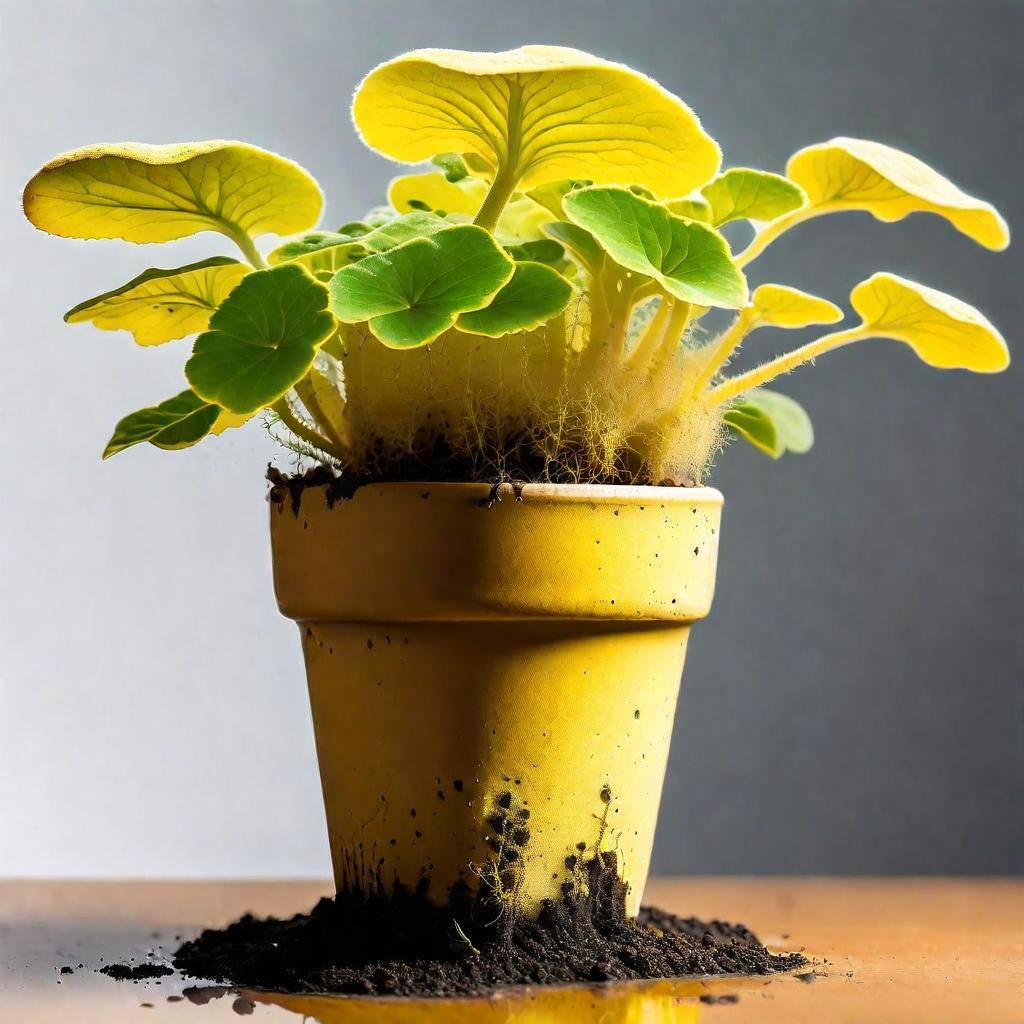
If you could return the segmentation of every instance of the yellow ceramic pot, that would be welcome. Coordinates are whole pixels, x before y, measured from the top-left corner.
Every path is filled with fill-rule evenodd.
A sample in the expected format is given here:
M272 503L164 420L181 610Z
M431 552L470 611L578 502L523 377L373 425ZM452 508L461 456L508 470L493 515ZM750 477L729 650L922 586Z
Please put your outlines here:
M290 501L270 507L276 595L282 612L298 622L303 643L336 885L339 890L429 880L428 896L441 903L459 880L474 888L496 856L516 858L515 885L527 912L558 891L567 874L566 860L582 850L614 850L630 891L628 911L635 914L645 884L690 624L708 613L713 593L722 496L715 489L525 485L517 502L508 486L488 508L486 484L400 484L366 486L329 507L324 488L307 488L296 512Z

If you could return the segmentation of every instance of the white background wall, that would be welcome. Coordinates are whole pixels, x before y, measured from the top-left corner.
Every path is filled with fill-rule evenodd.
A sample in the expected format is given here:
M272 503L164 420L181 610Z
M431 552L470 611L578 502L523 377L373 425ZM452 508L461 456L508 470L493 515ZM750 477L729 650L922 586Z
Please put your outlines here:
M55 152L96 141L240 138L282 152L312 169L327 189L329 228L379 201L390 168L357 145L346 110L358 77L381 59L421 44L496 49L536 40L576 45L642 68L685 97L723 144L728 162L780 169L795 148L845 132L911 148L1022 225L1022 6L1012 0L645 2L284 2L176 0L175 4L7 0L0 10L2 396L0 417L0 875L321 875L330 870L295 626L277 616L271 591L262 469L275 450L256 426L179 454L139 448L101 465L98 454L120 415L177 392L187 344L138 351L127 336L62 325L62 311L155 265L168 267L230 249L212 234L160 248L48 239L21 222L17 195L31 172ZM694 634L654 866L660 871L787 872L1008 872L1024 868L1022 648L1021 265L1018 253L987 254L932 217L888 228L859 215L808 226L765 258L763 272L838 300L873 269L890 269L957 293L987 311L1017 349L1018 366L998 380L927 371L896 346L863 346L829 357L788 384L815 417L820 445L809 456L772 465L746 449L726 452L713 479L728 494L718 595L714 616ZM752 345L759 357L783 341L767 333Z

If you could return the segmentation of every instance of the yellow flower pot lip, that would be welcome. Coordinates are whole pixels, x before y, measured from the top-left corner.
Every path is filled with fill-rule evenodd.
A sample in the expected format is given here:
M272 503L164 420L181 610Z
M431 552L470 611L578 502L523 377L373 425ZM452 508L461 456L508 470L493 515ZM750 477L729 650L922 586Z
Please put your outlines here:
M713 488L559 484L523 484L521 502L512 498L519 485L503 484L499 502L490 502L494 487L484 482L397 482L359 487L350 499L339 496L332 502L326 485L306 489L297 508L287 501L271 505L270 520L276 594L282 613L298 621L452 621L546 618L691 622L708 614L713 593L723 495Z
M524 483L506 481L501 483L501 491L506 494L516 490L525 497L557 501L585 500L592 503L609 504L639 502L655 500L683 504L723 505L724 495L716 488L705 486L686 487L680 486L551 483ZM362 485L355 493L354 498L362 491L381 489L409 489L419 493L443 489L455 493L461 490L484 496L491 492L494 485L486 482L432 481L397 481Z

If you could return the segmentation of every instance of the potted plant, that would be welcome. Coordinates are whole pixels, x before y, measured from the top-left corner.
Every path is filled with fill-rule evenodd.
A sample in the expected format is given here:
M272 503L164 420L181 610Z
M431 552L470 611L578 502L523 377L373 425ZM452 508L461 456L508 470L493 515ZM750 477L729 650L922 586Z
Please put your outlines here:
M644 887L688 633L712 603L722 495L702 484L725 438L740 437L774 458L811 447L811 422L795 401L763 385L829 351L870 337L901 341L932 367L997 373L1009 362L999 331L965 302L885 271L852 288L853 326L833 302L775 282L749 289L746 272L783 232L817 216L861 209L886 222L929 211L991 250L1009 244L1001 216L913 157L878 143L839 137L795 153L783 175L749 168L722 170L720 149L684 102L638 72L575 50L532 45L499 54L419 49L377 67L357 87L351 115L367 146L395 161L434 166L392 180L385 204L334 231L320 229L322 192L305 169L243 142L95 145L56 157L28 182L25 214L44 232L154 244L209 230L230 238L242 255L151 271L71 309L64 319L132 333L140 346L196 335L182 391L118 422L103 457L143 442L180 450L261 415L282 444L317 467L301 476L275 475L269 520L280 609L300 624L338 891L388 891L396 881L438 903L483 886L496 901L534 915L595 859L615 865L631 915ZM819 337L742 374L724 376L729 361L752 330L827 325ZM699 323L713 308L734 313L730 327L706 338ZM722 229L742 220L755 226L751 242L735 249ZM255 241L270 232L289 239L265 255Z

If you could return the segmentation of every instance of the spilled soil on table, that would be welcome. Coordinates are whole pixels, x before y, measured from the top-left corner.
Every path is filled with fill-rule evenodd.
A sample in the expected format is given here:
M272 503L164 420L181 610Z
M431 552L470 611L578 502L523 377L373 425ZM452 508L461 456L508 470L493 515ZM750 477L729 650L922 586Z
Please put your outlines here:
M790 970L808 963L799 953L773 954L743 925L686 918L645 906L635 920L625 913L628 887L619 874L616 854L581 842L565 862L566 873L559 898L544 900L536 920L519 912L521 865L528 853L529 829L524 813L499 797L489 839L496 855L480 870L481 884L474 894L464 884L453 888L444 906L428 900L426 879L416 890L377 879L366 891L340 892L335 899L322 899L311 912L286 919L244 917L223 929L209 930L178 948L173 964L186 975L240 986L285 992L412 996L483 995L505 986L734 975L766 975Z

